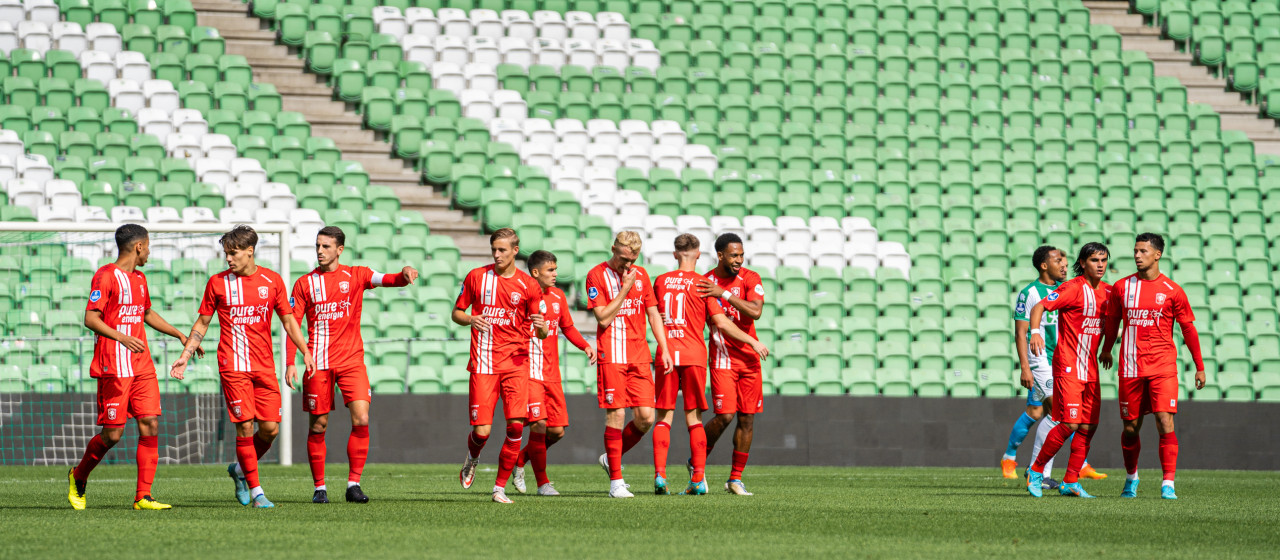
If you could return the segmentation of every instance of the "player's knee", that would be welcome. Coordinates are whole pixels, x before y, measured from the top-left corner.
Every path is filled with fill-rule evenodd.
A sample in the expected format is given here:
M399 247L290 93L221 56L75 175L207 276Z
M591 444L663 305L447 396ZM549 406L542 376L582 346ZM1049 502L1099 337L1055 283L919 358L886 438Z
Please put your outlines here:
M327 429L327 415L322 415L318 416L313 416L310 425L310 431L313 433L324 433Z
M104 444L110 447L116 445L123 436L124 428L104 428L101 432L100 436Z
M1026 411L1027 415L1031 418L1036 421L1040 420L1044 415L1044 408L1041 406L1029 406Z
M369 423L369 419L367 414L363 414L361 415L353 415L352 420L352 426L367 426Z
M735 415L731 413L726 413L724 414L719 414L715 416L714 420L722 425L726 425L733 421Z
M478 437L482 438L486 438L490 435L491 429L491 425L479 425L473 427L473 433Z
M279 424L272 422L270 423L261 423L258 428L256 436L262 439L268 441L274 440L279 435Z
M139 434L143 436L153 436L158 435L158 419L154 416L137 419Z
M564 437L565 431L564 427L548 427L547 430L546 440L548 444L558 441Z
M739 413L737 416L738 425L745 429L750 430L753 426L754 414L747 414Z

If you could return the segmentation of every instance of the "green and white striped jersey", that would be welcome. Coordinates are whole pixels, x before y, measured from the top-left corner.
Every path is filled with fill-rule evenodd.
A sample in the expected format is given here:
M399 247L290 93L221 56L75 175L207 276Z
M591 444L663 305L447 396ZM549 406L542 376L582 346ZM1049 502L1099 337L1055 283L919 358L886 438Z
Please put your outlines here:
M1061 283L1052 286L1040 282L1037 280L1030 283L1018 293L1013 315L1015 321L1030 321L1030 314L1035 305L1059 287ZM1042 318L1041 328L1046 348L1046 357L1050 362L1057 342L1057 327L1058 311L1046 311Z

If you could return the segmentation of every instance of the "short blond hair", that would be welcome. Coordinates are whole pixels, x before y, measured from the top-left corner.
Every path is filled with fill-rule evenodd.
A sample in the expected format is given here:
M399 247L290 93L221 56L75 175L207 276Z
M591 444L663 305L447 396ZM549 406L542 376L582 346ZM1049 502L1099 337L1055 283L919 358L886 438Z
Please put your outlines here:
M642 247L642 239L640 235L634 231L627 230L619 232L615 237L614 246L627 248L634 252L639 253Z

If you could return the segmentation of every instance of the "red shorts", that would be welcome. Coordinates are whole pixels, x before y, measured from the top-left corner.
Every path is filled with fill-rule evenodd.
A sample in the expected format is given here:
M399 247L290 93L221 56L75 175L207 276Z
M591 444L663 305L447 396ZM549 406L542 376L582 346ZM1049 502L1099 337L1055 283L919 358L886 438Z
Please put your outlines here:
M1155 412L1177 413L1179 381L1175 374L1166 376L1126 378L1119 378L1118 394L1122 420L1134 420L1143 415Z
M1097 424L1099 420L1101 395L1100 390L1100 385L1097 381L1087 382L1072 378L1054 376L1054 392L1052 402L1052 417L1053 421L1075 424Z
M613 409L635 407L654 407L656 403L655 396L655 388L650 362L641 364L597 364L597 387L599 407L603 409Z
M529 412L526 421L531 424L538 421L546 420L549 427L565 427L569 425L565 398L561 381L530 380L528 384L529 391L527 404Z
M268 422L280 422L282 418L282 401L278 382L275 374L269 370L255 372L220 372L223 394L231 422L236 423L254 420Z
M505 419L525 418L528 412L527 405L529 374L527 369L495 374L471 374L469 384L469 408L470 422L471 426L492 424L493 412L500 396L503 402Z
M682 392L684 397L684 410L707 410L706 387L707 371L705 366L687 365L689 366L676 366L671 374L666 374L659 370L655 373L656 381L656 407L660 409L671 410L676 409L677 392Z
M341 392L344 404L349 408L352 401L371 401L371 391L366 368L362 363L359 367L351 368L316 370L308 380L304 374L303 387L304 398L303 410L316 415L328 414L333 408L333 388L335 384Z
M101 426L119 427L124 426L129 418L156 416L161 415L161 405L156 374L152 372L141 376L119 377L98 377L97 401L98 413L97 424Z
M763 410L762 394L763 390L762 370L759 363L739 371L728 369L712 369L711 376L712 394L714 398L714 414L757 414Z

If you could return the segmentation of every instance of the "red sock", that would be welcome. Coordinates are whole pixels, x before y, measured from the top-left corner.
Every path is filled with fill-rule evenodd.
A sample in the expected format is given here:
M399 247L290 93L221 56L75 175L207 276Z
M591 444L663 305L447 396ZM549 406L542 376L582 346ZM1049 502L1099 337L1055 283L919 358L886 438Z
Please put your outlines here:
M85 451L80 462L74 469L74 479L81 481L87 480L90 473L98 464L103 458L110 448L103 440L100 434L96 434L91 440L86 447Z
M1175 479L1177 458L1179 446L1176 434L1173 432L1165 434L1160 434L1159 445L1159 451L1163 474L1163 480L1168 481L1172 481Z
M255 448L255 437L236 437L236 453L242 473L250 489L260 486L258 475L257 454Z
M546 433L531 432L530 441L521 453L526 454L532 460L532 466L538 486L549 483L549 479L546 473L547 462L546 455Z
M1139 435L1135 433L1131 436L1126 432L1122 432L1122 438L1121 440L1124 464L1127 474L1132 475L1136 474L1138 467L1138 460L1141 448L1141 443Z
M691 482L701 482L704 478L707 449L707 439L702 424L697 424L689 427L689 436L693 473L691 477Z
M263 440L256 432L253 438L253 447L254 447L257 459L261 459L270 449L272 445L273 441Z
M634 447L644 437L644 432L635 427L634 421L627 424L622 433L622 443L621 454L624 454Z
M348 440L347 451L349 462L349 481L359 483L361 479L362 473L367 457L369 446L369 429L367 425L362 426L353 426Z
M670 425L665 422L659 422L654 426L653 433L653 449L655 472L656 476L666 477L666 467L670 443Z
M519 467L523 467L527 464L528 460L528 452L532 443L532 431L531 433L531 438L530 442L525 445L520 451L517 457L516 466ZM545 433L544 436L545 439Z
M473 430L468 437L468 442L469 457L473 459L477 458L487 442L488 436L478 436Z
M732 465L729 480L740 480L748 459L748 453L741 452L734 450L732 454Z
M1087 431L1082 429L1076 431L1076 437L1073 439L1067 469L1064 475L1063 482L1068 483L1073 483L1078 482L1079 473L1087 457L1090 444L1093 434L1093 430Z
M1031 470L1038 473L1043 473L1043 467L1050 459L1056 455L1073 432L1069 427L1064 424L1060 423L1052 429L1046 437L1042 445L1040 453L1035 459L1031 467Z
M506 431L506 439L499 455L499 467L496 480L495 487L505 487L512 471L522 443L523 424L518 421L508 425Z
M325 439L325 433L309 432L307 440L307 445L310 467L313 478L314 486L317 487L325 485L325 465L327 454Z
M158 436L139 436L137 448L137 483L135 497L135 501L150 495L158 460Z
M622 480L621 470L622 440L622 430L606 426L604 434L604 441L611 480Z

